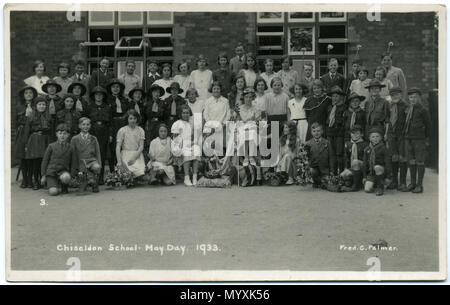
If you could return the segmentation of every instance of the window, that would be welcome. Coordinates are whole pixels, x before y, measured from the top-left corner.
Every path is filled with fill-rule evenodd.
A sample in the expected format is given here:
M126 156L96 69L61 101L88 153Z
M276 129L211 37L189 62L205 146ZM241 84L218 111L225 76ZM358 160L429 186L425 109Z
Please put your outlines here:
M291 55L315 55L315 35L313 26L295 26L289 28L288 37L288 53Z
M153 57L162 57L173 56L172 30L172 28L165 28L167 27L161 28L156 27L154 28L148 28L145 37L148 37L150 44L148 56Z
M143 20L143 13L141 12L119 12L119 20L118 24L121 25L141 25L144 23Z
M119 41L114 48L118 51L118 57L138 57L143 56L143 37L142 32L143 32L142 28L119 28Z
M89 12L89 20L88 22L89 26L113 26L115 22L115 16L114 12L90 11L92 12Z
M114 29L107 29L99 28L101 29L90 28L89 31L88 43L89 49L89 57L103 57L105 56L110 57L114 57Z
M284 37L284 26L258 26L257 31L258 55L283 55L284 51L283 43Z
M347 18L346 13L342 12L321 12L319 17L319 21L326 22L347 21Z
M291 12L289 13L288 14L288 22L314 22L315 18L315 14L311 12Z
M158 12L156 11L150 12L151 11L147 12L147 22L149 25L168 24L173 24L173 12Z
M257 22L260 23L282 23L284 20L284 14L281 12L258 12L257 15Z

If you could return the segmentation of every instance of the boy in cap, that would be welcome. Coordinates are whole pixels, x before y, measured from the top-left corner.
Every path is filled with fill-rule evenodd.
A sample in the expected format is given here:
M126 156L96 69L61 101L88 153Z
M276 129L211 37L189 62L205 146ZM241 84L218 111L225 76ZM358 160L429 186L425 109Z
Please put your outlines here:
M80 133L72 138L70 145L73 149L72 170L72 176L78 175L82 179L79 188L79 195L84 194L88 185L91 184L93 192L99 192L98 185L98 175L101 174L102 168L102 161L100 147L97 138L89 133L91 126L91 120L85 116L79 119L79 125Z
M406 191L406 183L407 165L404 135L404 129L406 117L406 110L408 106L403 100L403 94L401 88L395 87L389 91L389 95L391 96L390 111L387 146L392 158L392 171L393 177L392 182L388 187L388 189L394 189L398 188L399 191ZM400 171L400 185L398 179L399 169Z
M348 101L349 107L345 111L343 115L344 117L344 126L345 130L344 141L349 141L351 136L350 136L352 128L357 125L362 128L363 132L362 136L364 135L365 125L365 112L360 106L361 102L365 100L365 97L353 92L348 96Z
M181 88L179 82L173 82L165 91L171 95L164 100L168 108L167 110L169 111L167 124L169 131L173 123L181 118L181 114L182 106L186 105L186 101L178 94L185 92Z
M411 88L408 92L408 96L410 104L406 111L406 118L404 132L407 154L407 158L409 163L411 182L406 191L411 191L414 193L423 193L423 181L425 170L425 160L427 152L427 145L430 133L431 122L429 113L421 103L422 94L420 90L416 88Z
M333 102L329 105L327 111L328 115L326 123L327 123L326 132L327 138L331 145L336 157L334 161L338 164L334 164L333 168L337 171L333 174L340 174L344 169L344 161L343 157L344 153L344 135L345 131L344 126L344 117L343 115L346 109L346 106L344 102L345 93L339 86L335 86L331 88L329 93Z
M388 151L382 140L384 130L380 127L374 127L369 130L369 146L364 150L363 169L363 183L365 192L370 193L375 190L376 196L382 196L384 192L384 178L390 176L391 172L391 159Z
M363 133L363 128L358 125L354 125L350 131L351 135L351 139L345 142L344 151L344 164L345 168L343 172L340 173L340 176L344 178L344 180L351 180L351 187L344 187L343 191L359 191L362 186L362 170L364 158L364 152L368 144L362 139Z
M50 144L49 145L46 150L42 161L41 170L41 183L43 186L47 182L48 191L51 196L55 196L60 193L64 194L68 194L68 185L71 180L71 174L70 176L73 150L68 141L70 128L65 124L59 124L56 129L56 133L57 141Z
M329 175L330 173L334 172L334 155L332 147L329 141L322 137L323 133L323 126L316 122L312 124L311 129L311 134L314 137L305 143L305 147L307 151L310 162L311 173L313 180L313 187L318 188L322 186L322 178Z
M366 103L365 107L366 115L366 129L368 133L373 127L377 127L382 133L382 140L387 141L387 134L390 115L389 107L389 103L384 99L380 96L381 88L385 88L385 85L381 84L379 80L374 79L370 81L370 84L365 88L369 89L370 96Z

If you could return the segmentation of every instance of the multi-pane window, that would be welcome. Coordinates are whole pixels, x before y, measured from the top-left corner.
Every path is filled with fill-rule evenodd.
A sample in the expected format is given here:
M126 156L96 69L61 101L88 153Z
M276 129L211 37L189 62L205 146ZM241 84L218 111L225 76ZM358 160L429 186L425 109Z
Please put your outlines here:
M258 61L262 69L265 58L272 58L275 62L275 69L281 69L280 61L282 56L286 54L290 55L293 60L293 68L301 74L303 73L303 66L306 62L312 65L317 77L327 72L327 62L329 58L333 57L337 58L340 64L339 72L345 74L346 70L347 46L348 41L347 36L347 18L346 13L334 12L323 12L319 13L307 12L291 12L287 13L271 12L257 12L257 31L256 36Z

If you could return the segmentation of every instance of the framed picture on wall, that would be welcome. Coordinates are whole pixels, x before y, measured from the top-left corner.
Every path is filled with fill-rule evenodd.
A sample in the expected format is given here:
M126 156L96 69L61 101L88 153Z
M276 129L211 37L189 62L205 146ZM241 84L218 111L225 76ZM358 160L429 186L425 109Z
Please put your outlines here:
M293 55L315 55L315 30L313 26L295 26L289 28L288 35L288 54Z
M288 22L314 22L315 18L315 14L311 12L289 12L288 15Z
M294 59L293 62L292 69L296 70L298 73L301 79L303 79L303 76L310 72L310 74L314 79L315 77L315 60L313 59ZM306 69L310 69L312 71L307 71L305 74L305 64L312 67Z
M257 15L257 22L260 23L280 23L284 21L283 14L282 12L258 12Z
M340 21L345 21L347 20L347 16L345 12L321 12L319 15L319 21L325 22L328 21L333 21L331 22Z

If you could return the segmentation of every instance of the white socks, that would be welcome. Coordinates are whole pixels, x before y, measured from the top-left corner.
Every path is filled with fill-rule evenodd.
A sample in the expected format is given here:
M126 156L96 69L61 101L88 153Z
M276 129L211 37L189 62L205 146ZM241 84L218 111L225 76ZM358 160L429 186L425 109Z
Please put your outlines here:
M185 176L184 183L186 186L191 186L193 185L191 181L189 176Z

